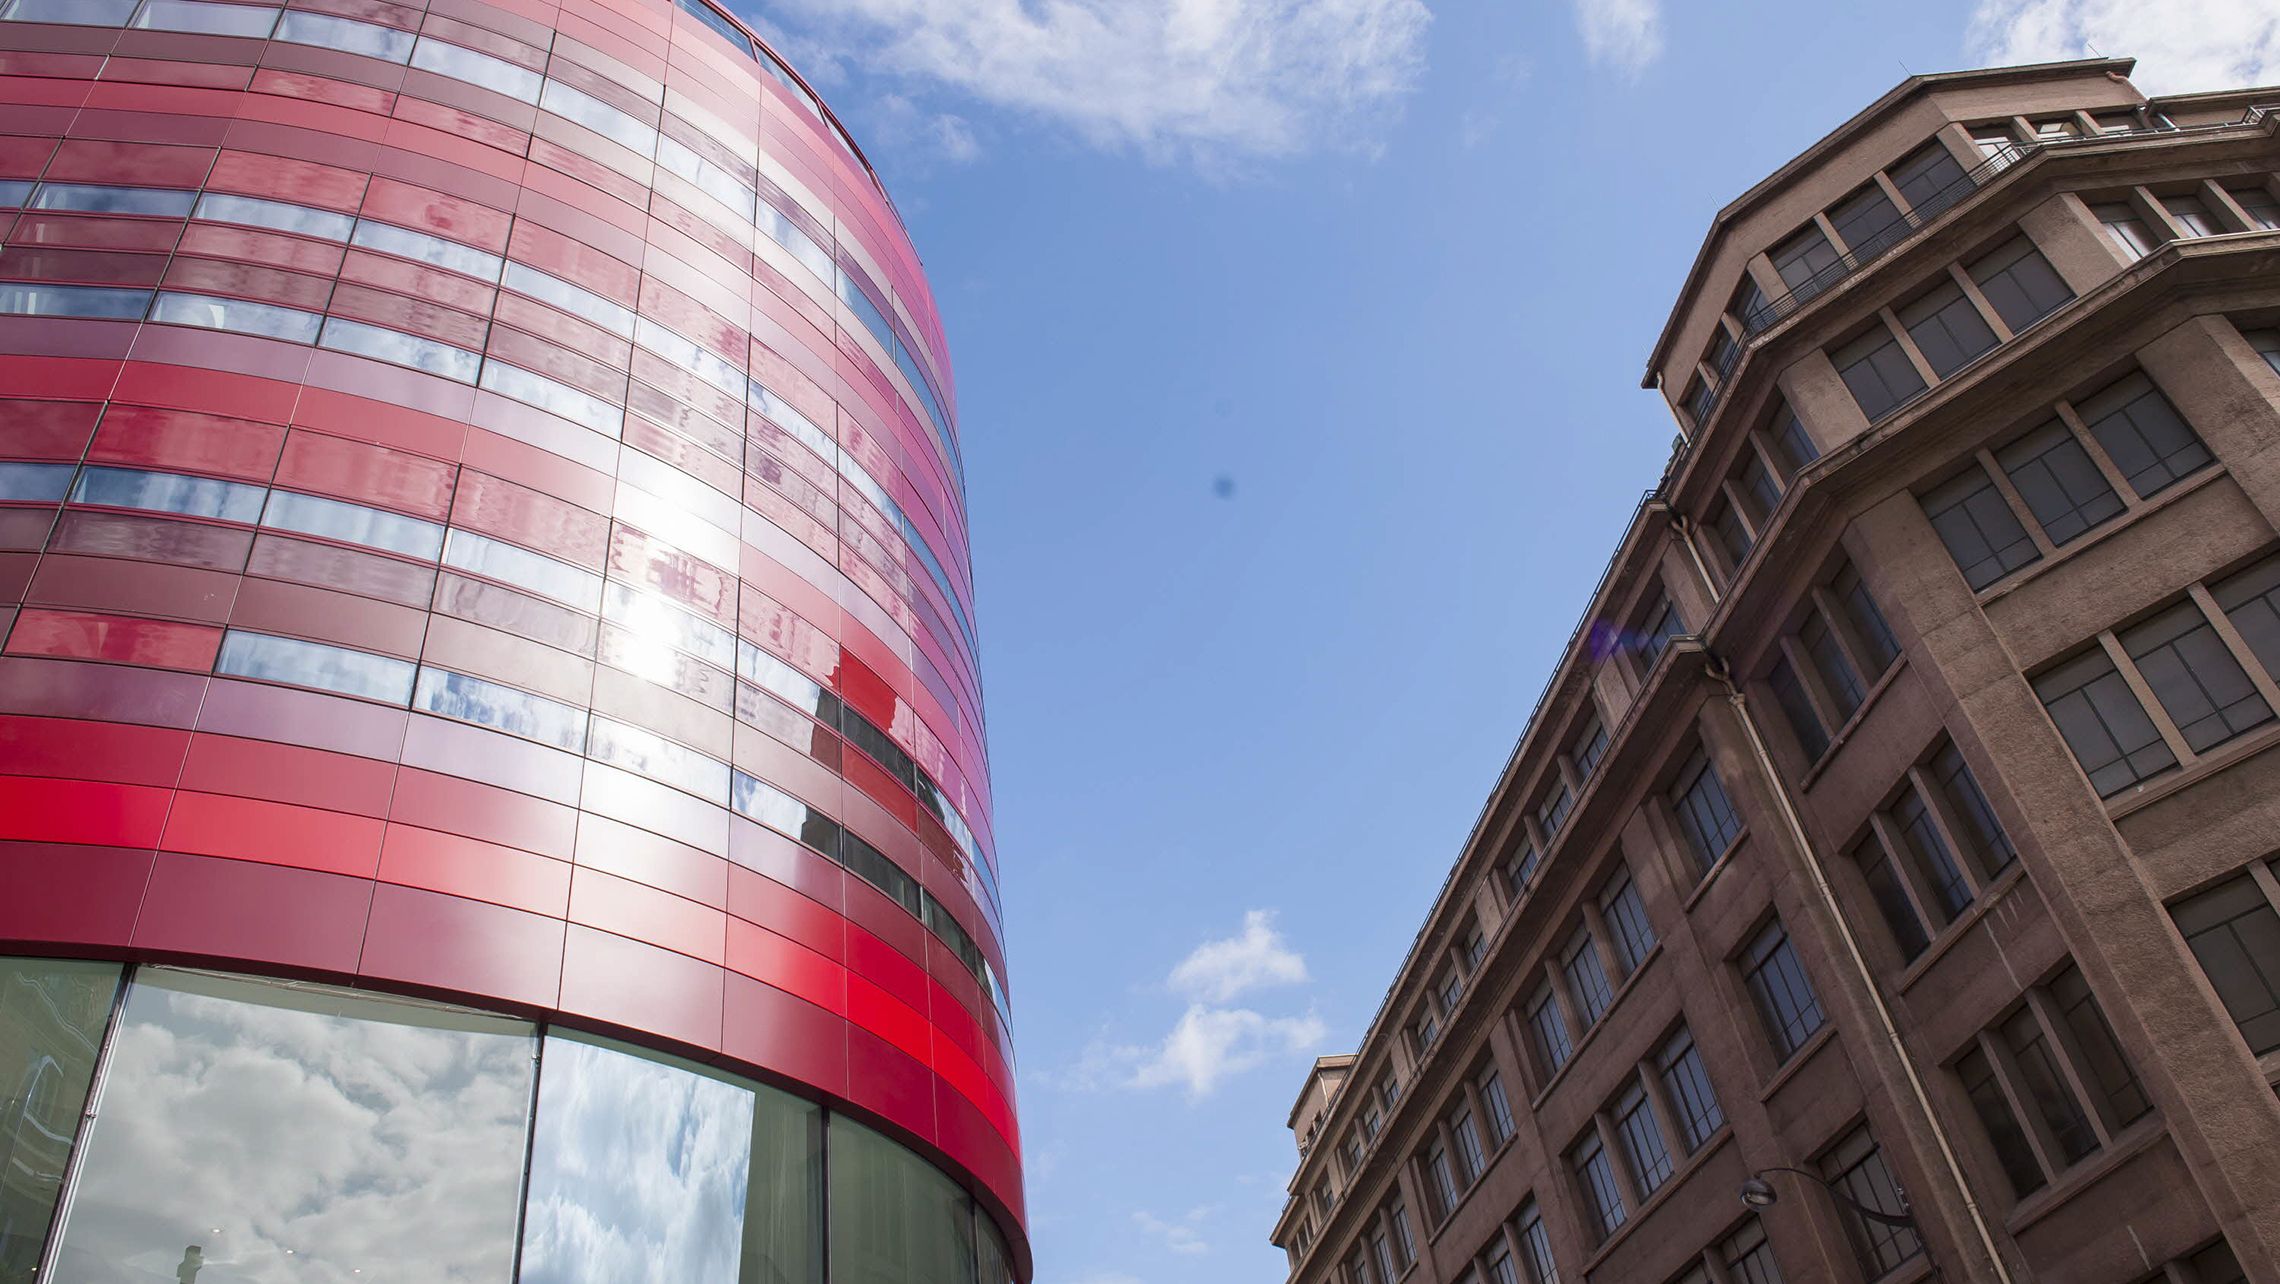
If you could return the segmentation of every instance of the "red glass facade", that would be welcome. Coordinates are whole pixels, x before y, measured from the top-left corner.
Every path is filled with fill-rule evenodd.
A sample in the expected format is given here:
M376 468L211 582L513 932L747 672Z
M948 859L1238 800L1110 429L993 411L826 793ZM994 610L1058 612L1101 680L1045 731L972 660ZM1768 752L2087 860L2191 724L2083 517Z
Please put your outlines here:
M868 166L796 76L699 0L0 0L0 953L179 962L417 993L592 1029L774 1081L878 1124L964 1179L1027 1259L966 532L946 345L916 253Z

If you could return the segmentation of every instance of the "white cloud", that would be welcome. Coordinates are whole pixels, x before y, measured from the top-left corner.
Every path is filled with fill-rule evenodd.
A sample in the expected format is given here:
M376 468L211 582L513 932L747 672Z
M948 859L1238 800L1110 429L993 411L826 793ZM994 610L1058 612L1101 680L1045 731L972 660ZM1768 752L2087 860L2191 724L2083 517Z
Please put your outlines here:
M1660 0L1575 0L1576 21L1587 53L1592 61L1629 76L1636 76L1662 54L1663 42Z
M955 114L930 112L903 94L886 94L877 99L867 125L874 141L908 154L919 165L939 160L957 164L967 164L980 157L981 145L969 121Z
M1193 1003L1158 1047L1145 1053L1125 1084L1144 1089L1183 1084L1191 1100L1208 1096L1223 1079L1259 1066L1275 1055L1303 1053L1318 1045L1328 1032L1317 1016L1272 1018L1247 1009L1222 1009Z
M2049 61L2101 55L2138 58L2132 81L2149 93L2171 93L2280 82L2280 9L2269 0L2171 0L2153 5L2137 0L1979 0L1964 41L1969 55L1989 65Z
M1421 0L789 0L809 19L819 41L853 64L953 89L988 103L1064 124L1098 147L1138 149L1158 159L1189 155L1205 158L1285 155L1330 143L1363 147L1413 84L1423 65L1423 37L1432 15Z
M1254 910L1247 912L1240 935L1204 943L1173 968L1167 982L1176 991L1191 998L1216 1003L1226 1003L1249 991L1283 984L1302 983L1309 979L1303 957L1289 949L1273 925L1274 911Z
M1201 1255L1210 1252L1209 1245L1202 1238L1194 1224L1210 1211L1205 1208L1197 1208L1177 1222L1168 1222L1146 1211L1135 1211L1132 1215L1134 1222L1151 1235L1161 1239L1170 1252L1186 1255Z

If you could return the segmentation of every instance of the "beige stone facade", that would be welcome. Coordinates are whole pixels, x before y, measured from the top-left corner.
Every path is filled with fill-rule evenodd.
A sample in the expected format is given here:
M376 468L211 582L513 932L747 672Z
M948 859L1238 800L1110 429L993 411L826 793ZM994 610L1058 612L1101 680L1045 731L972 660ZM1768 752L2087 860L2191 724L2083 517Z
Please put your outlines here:
M1304 1154L1274 1233L1299 1284L1484 1284L1958 1280L2199 1284L2280 1278L2280 555L2280 113L2280 88L2146 100L2116 59L1912 78L1719 213L1654 352L1646 382L1669 398L1684 437L1637 516L1361 1048L1317 1066L1291 1119Z

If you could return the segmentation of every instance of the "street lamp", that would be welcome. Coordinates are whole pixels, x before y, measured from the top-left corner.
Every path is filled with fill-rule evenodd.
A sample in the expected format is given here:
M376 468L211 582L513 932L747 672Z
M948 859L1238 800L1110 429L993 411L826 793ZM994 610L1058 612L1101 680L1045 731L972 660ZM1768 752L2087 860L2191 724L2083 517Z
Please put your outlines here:
M1900 1212L1892 1213L1864 1205L1833 1183L1813 1172L1792 1167L1775 1166L1756 1171L1740 1188L1739 1197L1744 1206L1754 1209L1766 1207L1778 1202L1779 1194L1772 1184L1763 1179L1770 1173L1789 1173L1809 1178L1826 1188L1833 1197L1865 1218L1881 1224L1916 1231L1917 1227L1911 1215L1905 1191L1894 1184L1901 1206Z

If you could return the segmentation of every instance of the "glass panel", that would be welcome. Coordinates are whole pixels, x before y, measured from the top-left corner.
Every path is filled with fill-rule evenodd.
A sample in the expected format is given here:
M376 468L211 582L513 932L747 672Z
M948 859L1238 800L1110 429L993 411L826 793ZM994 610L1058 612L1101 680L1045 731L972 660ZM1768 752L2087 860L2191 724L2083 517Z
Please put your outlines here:
M618 405L517 367L494 360L484 362L481 378L483 388L530 404L557 416L614 438L622 434L624 412Z
M68 464L15 463L0 463L0 501L25 502L60 502L70 488L76 468Z
M587 755L596 761L608 763L714 801L727 801L731 795L728 764L644 729L596 715L590 722Z
M1725 1241L1720 1250L1732 1284L1783 1284L1782 1277L1770 1246L1759 1222L1753 1218Z
M549 79L545 84L539 102L541 107L576 123L624 147L645 159L653 157L658 137L654 129L612 106L558 81Z
M1897 315L1938 377L1946 378L1997 345L1997 336L1962 289L1951 280L1902 308Z
M911 1152L875 1132L836 1115L830 1121L831 1264L833 1284L971 1284L975 1267L968 1196L943 1173Z
M203 220L261 227L340 242L346 241L353 232L355 221L350 215L277 201L210 192L200 196L192 217Z
M130 988L52 1277L60 1284L303 1284L371 1279L486 1284L512 1274L536 1043L529 1024L310 984L265 982L145 967Z
M497 256L468 245L402 227L360 219L356 224L350 242L359 247L396 255L495 283L500 279L503 261Z
M1769 673L1768 682L1781 709L1808 762L1816 762L1829 750L1830 738L1803 685L1785 657Z
M42 183L33 198L30 208L46 210L69 210L96 213L182 218L190 213L197 194L187 190L53 183Z
M2280 919L2252 879L2244 875L2175 905L2172 912L2178 926L2224 1006L2254 1053L2260 1055L2280 1046Z
M21 283L0 284L0 314L53 316L118 320L139 320L150 303L153 292L145 290Z
M1914 866L1932 900L1935 913L1951 921L1975 900L1975 893L1934 821L1929 807L1914 787L1907 787L1889 814L1914 862Z
M1531 1284L1556 1284L1558 1276L1547 1232L1535 1200L1531 1199L1524 1205L1514 1223Z
M265 492L262 487L177 474L92 466L82 472L70 496L77 503L171 513L251 524L259 519Z
M561 280L522 263L510 261L505 265L502 287L548 304L572 315L595 323L623 337L631 338L635 328L635 315L633 311L574 284Z
M753 55L752 40L724 16L700 0L676 0L677 6L683 11L695 17L707 27L727 40L733 47L749 56Z
M1655 936L1634 883L1625 870L1602 894L1600 903L1604 920L1608 925L1619 964L1626 975L1636 970L1656 943Z
M2174 196L2163 198L2162 203L2167 212L2185 231L2187 236L2196 238L2219 235L2225 231L2198 196Z
M2260 186L2239 186L2226 189L2250 219L2253 228L2267 230L2280 229L2280 199L2276 199L2268 188Z
M2160 243L2138 215L2134 207L2126 203L2110 203L2091 207L2091 213L2101 221L2114 241L2132 259L2141 258L2150 253Z
M2083 402L2077 409L2093 435L2141 498L2150 496L2213 462L2212 454L2162 394L2142 373L2130 375Z
M1561 1067L1572 1053L1572 1046L1565 1019L1555 992L1548 984L1540 988L1530 1005L1528 1015L1531 1044L1537 1058L1540 1076L1547 1079Z
M1864 1125L1838 1145L1825 1167L1839 1167L1833 1179L1836 1187L1856 1204L1888 1213L1899 1213L1906 1207L1897 1185ZM1865 1277L1878 1278L1920 1253L1923 1247L1914 1229L1869 1221L1840 1203L1841 1215L1850 1233Z
M539 73L503 60L430 37L421 37L408 60L413 67L471 84L532 104L539 102L543 79Z
M151 322L194 326L238 332L304 344L315 343L322 319L318 314L277 305L203 295L163 292L158 294L149 318Z
M445 529L434 523L339 500L278 490L272 491L261 519L261 525L385 550L427 560L435 560L441 552Z
M2120 641L2192 750L2202 752L2272 718L2272 711L2194 602L2187 601L2121 633Z
M1674 813L1702 872L1706 872L1732 845L1741 832L1741 823L1714 768L1709 763L1703 750L1698 748L1677 775L1678 788L1673 800Z
M2053 420L1996 452L1996 458L2053 544L2064 545L2124 511L2125 507L2080 443L2060 421Z
M1858 259L1866 260L1879 254L1908 229L1897 209L1885 195L1881 187L1872 182L1829 211L1829 218L1847 249Z
M554 1035L545 1040L520 1280L525 1284L808 1284L822 1279L822 1121L819 1109L778 1091L717 1076L695 1065L596 1039Z
M1957 1073L2016 1196L2023 1198L2047 1184L2042 1168L1984 1052L1976 1049L1956 1064Z
M2075 296L2030 240L2021 236L1970 264L1966 270L2009 329L2019 333Z
M1612 1105L1618 1136L1642 1200L1669 1179L1673 1170L1672 1161L1644 1089L1635 1079Z
M1900 647L1886 620L1855 567L1847 563L1831 581L1830 589L1875 673L1880 674L1899 657Z
M1667 1091L1676 1107L1683 1139L1689 1152L1699 1148L1725 1123L1723 1113L1689 1031L1682 1027L1657 1051L1656 1061Z
M2152 1107L2078 967L2070 966L2049 984L2049 991L2099 1092L2104 1096L2109 1118L2116 1127L2125 1126L2149 1112Z
M0 1278L14 1283L34 1281L114 1003L121 972L118 964L8 958L0 960L0 1093L0 1199Z
M1872 422L1881 419L1926 390L1927 384L1893 336L1880 325L1863 337L1829 355L1865 416Z
M393 28L294 9L286 13L273 38L281 42L307 44L399 63L407 62L415 40L412 33Z
M1838 252L1817 227L1809 225L1769 254L1778 273L1802 303L1826 284L1824 274L1835 273L1840 263Z
M2029 1101L2056 1143L2065 1163L2076 1162L2098 1149L2099 1142L2080 1101L2073 1094L2053 1056L2051 1045L2032 1008L2023 1008L2001 1024L2001 1034L2011 1052Z
M1799 642L1829 698L1833 700L1840 719L1849 719L1866 697L1862 680L1825 617L1817 610L1806 617L1798 635Z
M1969 188L1964 171L1945 147L1935 138L1892 168L1889 175L1895 187L1919 219L1928 219L1958 199Z
M200 0L144 0L144 4L129 25L135 28L246 37L267 38L280 10L239 5L205 3Z
M1929 934L1883 843L1872 832L1851 852L1872 898L1892 935L1903 961L1914 961L1929 945Z
M409 704L416 667L411 661L282 637L231 630L225 636L216 667L218 673L319 689L396 705Z
M1823 1014L1781 924L1776 920L1759 932L1746 949L1742 960L1746 981L1781 1059L1786 1060L1823 1024Z
M1925 513L1972 589L1984 588L2019 568L2039 560L2040 554L2011 508L1982 469L1976 466L1923 496Z
M2280 558L2271 558L2243 570L2212 586L2212 595L2267 672L2280 677Z
M424 666L419 670L413 706L436 715L479 724L574 753L580 752L587 740L587 711L494 682Z
M1627 1220L1627 1210L1614 1178L1612 1166L1598 1137L1594 1135L1586 1138L1571 1154L1571 1163L1586 1199L1592 1229L1596 1239L1605 1239Z
M123 24L134 10L134 0L11 0L4 10L0 10L0 19L31 22L115 26Z
M1934 756L1929 768L1961 829L1957 837L1975 850L1982 875L1990 875L2008 866L2016 857L2015 849L1957 748L1951 742Z
M2033 679L2034 689L2101 797L2106 797L2177 764L2176 760L2143 708L2102 648L2096 648Z
M589 612L598 612L604 584L601 575L463 529L451 528L448 533L442 560L445 564L561 601Z
M1583 1025L1590 1026L1603 1015L1612 1002L1612 992L1595 946L1587 929L1579 929L1565 950L1562 966L1568 981L1570 994L1579 1006Z
M474 383L483 361L478 354L440 342L335 316L326 320L318 343L322 347L413 368L462 383Z

